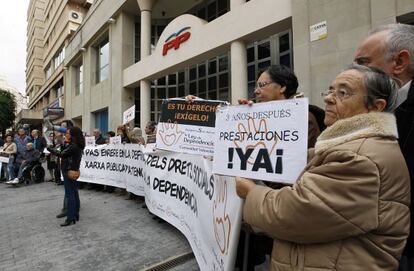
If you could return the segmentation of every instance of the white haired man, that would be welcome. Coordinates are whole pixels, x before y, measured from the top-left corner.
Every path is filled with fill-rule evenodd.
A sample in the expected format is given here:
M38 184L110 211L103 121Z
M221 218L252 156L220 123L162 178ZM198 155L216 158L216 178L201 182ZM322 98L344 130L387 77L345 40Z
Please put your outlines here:
M373 30L367 38L360 44L355 56L355 62L362 65L379 68L399 80L402 86L399 90L397 98L394 103L393 110L396 117L399 137L398 141L409 170L411 181L411 187L413 187L414 175L414 84L411 82L414 77L414 26L403 24L391 24L378 27ZM411 225L410 236L404 251L400 267L400 270L414 270L414 226L413 213L411 213ZM411 192L411 204L413 204L413 192Z

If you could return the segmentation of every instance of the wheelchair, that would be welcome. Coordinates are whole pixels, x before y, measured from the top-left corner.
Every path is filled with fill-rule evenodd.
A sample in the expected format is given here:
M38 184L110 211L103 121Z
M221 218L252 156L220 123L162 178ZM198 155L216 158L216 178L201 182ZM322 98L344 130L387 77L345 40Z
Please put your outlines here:
M44 181L45 175L45 171L42 165L41 161L36 161L24 167L22 171L22 179L23 177L22 183L24 183L27 185L31 183L40 183Z

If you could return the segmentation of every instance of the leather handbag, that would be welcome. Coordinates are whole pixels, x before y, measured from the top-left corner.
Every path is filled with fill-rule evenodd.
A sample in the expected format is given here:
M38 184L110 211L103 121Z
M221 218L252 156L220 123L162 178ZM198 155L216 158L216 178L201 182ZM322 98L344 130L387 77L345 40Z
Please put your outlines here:
M80 174L80 171L78 170L68 170L68 178L71 180L75 181L79 178Z

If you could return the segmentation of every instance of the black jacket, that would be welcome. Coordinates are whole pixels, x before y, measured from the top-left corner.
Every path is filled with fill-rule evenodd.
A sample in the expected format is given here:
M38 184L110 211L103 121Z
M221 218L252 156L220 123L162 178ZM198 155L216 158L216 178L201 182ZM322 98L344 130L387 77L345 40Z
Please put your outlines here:
M29 151L30 150L26 150L23 154L23 159L25 164L30 164L39 161L41 155L39 151L36 149L32 149Z
M75 144L71 143L70 144L66 146L63 150L59 151L55 150L57 149L48 148L48 151L56 155L61 158L61 169L62 171L75 170L79 170L82 154L82 149Z
M404 253L405 255L414 256L414 214L413 209L414 199L413 195L414 189L414 79L413 79L409 90L407 100L405 101L396 109L395 114L397 121L397 126L399 135L399 139L398 139L400 147L406 161L410 175L411 181L411 228L410 233Z
M96 138L95 143L97 145L101 145L106 143L105 138L104 139L102 135L98 135L100 136Z

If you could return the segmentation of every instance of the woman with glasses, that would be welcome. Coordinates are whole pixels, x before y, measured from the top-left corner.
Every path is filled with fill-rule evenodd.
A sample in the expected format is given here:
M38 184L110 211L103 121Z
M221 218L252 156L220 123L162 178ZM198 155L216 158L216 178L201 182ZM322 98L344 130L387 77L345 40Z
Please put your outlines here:
M296 76L289 68L282 65L272 65L265 70L259 73L259 75L254 93L256 97L256 102L265 102L304 97L303 93L297 93L298 85L298 81ZM318 124L318 118L324 118L323 110L313 105L310 105L308 117L308 148L313 148L320 133L325 127L322 123ZM252 102L241 98L238 103L245 104L249 104Z
M397 87L394 81L382 71L358 65L353 65L336 77L325 94L325 123L328 127L318 138L314 149L309 157L308 164L293 187L285 187L277 189L257 185L252 181L241 177L236 178L236 186L238 195L245 200L243 216L246 222L265 231L275 239L271 262L272 270L387 270L392 271L397 270L400 257L408 236L410 221L410 181L408 171L397 141L398 136L395 117L389 112L394 100Z

